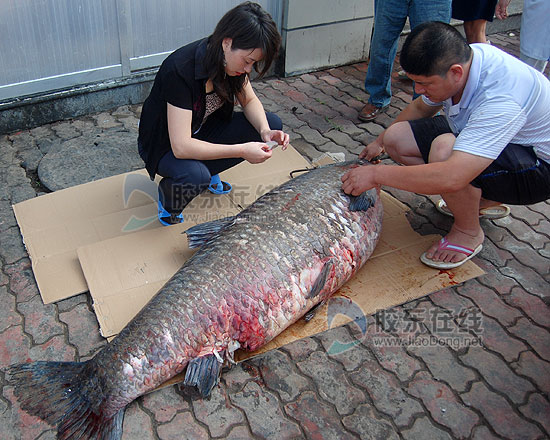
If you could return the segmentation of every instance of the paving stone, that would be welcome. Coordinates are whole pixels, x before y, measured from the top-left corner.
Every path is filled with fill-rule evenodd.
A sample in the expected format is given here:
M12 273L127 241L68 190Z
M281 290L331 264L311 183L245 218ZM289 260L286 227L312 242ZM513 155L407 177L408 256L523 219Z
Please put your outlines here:
M512 368L519 374L530 378L544 393L550 393L550 363L540 359L533 352L527 351L522 353L517 363L512 363Z
M0 333L13 326L22 324L22 319L21 315L17 313L15 303L15 297L8 293L5 286L0 286Z
M101 129L110 129L120 127L121 124L110 114L106 112L105 112L91 116L96 122L97 126Z
M339 131L348 135L353 138L363 133L363 130L358 127L355 123L347 118L341 117L336 117L331 119L331 123L332 122L336 128L337 126Z
M229 404L229 399L226 390L222 385L213 389L212 393L208 399L197 399L192 402L195 417L201 422L208 427L211 437L218 437L224 435L231 426L239 424L245 420L243 413L236 408Z
M312 352L317 350L319 347L315 339L311 338L304 338L294 341L291 343L284 346L284 351L288 352L291 357L295 362L299 362L304 360L308 358Z
M322 155L322 153L305 140L300 138L291 142L292 146L301 154L306 157L311 161L315 160L317 158Z
M344 415L350 415L358 405L365 400L365 396L363 392L353 387L347 379L342 366L330 360L326 353L322 352L314 352L304 361L296 364L303 374L311 378L315 383L321 398L335 406L339 414Z
M256 362L258 360L253 359L251 360L247 360L236 365L222 374L222 380L226 385L229 393L232 394L242 390L249 381L254 381L259 382L260 386L264 386L263 380L259 368L252 362Z
M531 226L536 226L540 225L541 221L547 220L545 216L538 212L531 209L528 206L514 205L511 208L511 215L516 219L521 220L525 222Z
M505 298L507 303L520 308L528 317L541 326L550 327L550 307L544 303L541 299L527 292L520 287L512 289L511 294Z
M504 275L497 271L491 270L486 270L486 273L480 277L476 279L479 283L496 291L498 294L506 299L506 295L510 293L513 288L517 286L517 282L512 278Z
M154 433L152 420L147 413L142 410L136 402L133 402L127 407L124 415L122 440L155 440L156 438Z
M322 116L313 112L301 114L300 118L308 124L311 129L316 130L322 134L334 128L335 124L331 122L330 118L326 117L327 116Z
M430 299L434 304L451 312L455 316L456 316L474 309L478 309L473 302L469 299L457 294L457 288L446 288L430 295Z
M501 438L496 436L485 426L479 426L475 428L472 436L472 440L497 440Z
M536 438L542 434L539 428L535 425L518 416L513 409L504 398L492 392L483 384L478 382L473 385L471 391L461 396L465 403L481 412L497 433L503 437L516 439L525 438Z
M324 134L324 136L331 139L335 143L348 149L359 147L364 148L364 146L358 142L353 140L349 135L338 130L332 130Z
M522 316L521 313L514 308L509 306L492 290L476 282L470 282L458 287L457 292L473 300L476 305L482 310L484 314L491 316L504 326L512 325L516 320Z
M292 438L300 436L301 432L299 428L296 424L285 417L280 408L276 396L254 382L248 382L245 386L243 390L231 395L231 401L245 412L250 425L250 428L255 435L267 438L272 438L277 435L280 438Z
M47 431L51 431L51 427L47 424L36 417L30 415L21 409L19 403L13 393L13 388L10 386L5 386L3 390L3 395L11 404L7 410L0 413L0 433L2 440L10 440L37 439ZM6 436L3 435L6 430Z
M509 328L509 331L513 334L522 339L533 348L538 355L545 360L550 361L550 334L548 330L531 323L525 318L521 318L514 326Z
M542 425L545 431L546 435L550 435L550 404L547 399L540 394L533 393L530 396L527 404L519 408L522 413L528 418L537 422Z
M450 387L458 392L462 392L467 389L470 382L477 379L473 371L460 365L455 358L449 348L438 346L436 347L408 347L407 350L416 356L421 358L425 362L433 377L438 380L446 382Z
M341 146L333 142L328 142L322 145L318 145L317 148L318 149L323 152L336 153L344 153L345 157L345 160L352 160L356 158L356 155L353 155L348 149ZM359 152L363 149L361 148L359 151Z
M44 343L39 345L35 345L30 348L28 354L28 360L39 361L53 361L72 362L76 361L76 352L75 348L67 344L64 335L59 335L53 337Z
M467 353L459 357L463 362L478 371L491 387L509 397L514 403L519 404L525 400L527 394L534 389L530 382L518 376L497 356L479 347L470 347Z
M339 417L336 412L325 403L320 400L313 392L309 391L301 394L296 402L285 404L285 411L294 419L298 421L303 428L305 433L305 438L320 440L324 439L328 440L335 439L352 439L356 438L352 434L347 432L342 425Z
M313 129L306 125L302 127L296 128L295 131L299 133L307 142L317 147L320 145L324 144L329 140L321 135L318 130Z
M0 248L0 256L6 264L14 263L18 261L27 256L27 254L22 241L21 236L17 227L11 227L1 233L2 235L2 245Z
M550 262L547 258L541 258L540 252L549 241L549 237L544 237L544 241L538 241L539 243L535 249L532 247L520 241L518 241L509 236L508 236L497 246L503 247L514 255L514 258L524 265L529 267L534 270L543 275L549 272ZM545 230L544 225L539 228ZM536 238L534 242L538 242Z
M509 246L511 250L522 248L519 244L515 242L514 237L518 240L522 242L528 246L531 246L536 249L543 247L548 240L548 237L533 230L528 224L521 221L517 221L509 216L500 219L494 220L495 224L505 228L509 232L514 235L507 235L503 244L508 248Z
M88 297L86 292L81 294L77 295L58 301L55 303L57 307L59 313L61 313L69 311L79 304L87 304Z
M137 145L135 133L126 131L109 131L93 135L84 135L64 142L58 150L49 152L41 161L38 170L40 181L49 189L53 191L138 169L143 168L143 162L137 153Z
M0 200L0 233L10 228L18 226L13 211L10 201L5 200Z
M11 265L4 266L4 270L9 279L9 288L16 296L16 300L18 303L30 301L35 297L40 295L32 272L30 260L28 258L24 258Z
M436 427L425 417L421 417L416 419L411 429L406 430L402 431L403 438L407 440L429 439L432 440L449 440L453 438L446 432Z
M304 126L305 122L300 119L297 115L292 112L280 112L278 114L282 121L283 125L283 129L287 130L288 129L295 129ZM290 142L293 144L293 140L291 138Z
M386 337L391 338L391 335L383 332L376 333L371 330L375 326L370 326L367 333L366 344L375 355L382 367L396 374L399 379L404 382L410 380L417 370L421 369L422 365L414 358L409 355L403 347L386 345L382 346L373 343L373 339L369 335L376 335L379 337Z
M40 296L34 296L30 301L18 304L18 310L25 318L24 328L26 333L31 335L34 344L42 344L53 336L63 334L63 325L56 320L56 309L54 304L43 304L42 300Z
M225 438L225 440L246 440L252 438L252 435L246 426L235 426L229 433Z
M367 348L359 344L361 335L356 337L350 334L349 325L344 325L316 335L321 342L327 354L331 358L336 360L343 366L346 371L353 371L357 369L366 361L375 361L374 357ZM344 350L336 347L349 347Z
M550 297L550 291L548 288L548 282L538 273L530 268L523 265L518 260L512 260L508 262L507 266L501 269L502 273L513 278L525 289L529 292L538 296L542 299Z
M64 140L72 139L81 135L81 133L71 122L65 121L67 122L60 122L52 124L50 128L55 132L56 136Z
M68 328L69 341L77 348L80 357L87 357L92 355L100 348L106 345L106 340L100 336L97 320L95 314L89 309L87 304L79 304L69 311L65 312L59 314L59 319L67 324Z
M350 377L354 383L366 389L370 396L374 404L379 411L392 417L397 426L408 426L413 420L415 415L423 412L421 405L415 400L409 397L403 392L399 383L393 376L381 369L379 365L375 363L365 363L360 370L351 374Z
M343 425L347 430L358 434L361 439L384 440L396 440L400 438L397 432L391 424L376 414L375 410L371 406L362 404L358 407L352 415L344 417L342 420Z
M145 395L141 399L143 407L152 413L155 421L159 423L165 423L170 421L175 417L178 412L186 411L190 410L190 406L181 396L177 394L174 386L170 386Z
M479 417L472 411L464 406L457 398L449 387L443 383L435 380L427 373L421 372L409 383L408 390L409 394L421 399L435 421L451 430L455 438L468 438L473 428L479 421Z
M157 431L159 439L164 440L179 440L184 439L203 440L208 440L209 436L206 429L197 423L190 412L183 412L176 415L170 422L158 426Z
M28 361L28 353L31 345L28 337L24 334L22 326L13 326L0 333L0 367L4 368L5 367L17 363L22 363Z
M483 324L483 328L481 336L483 345L493 351L499 353L509 362L511 362L518 359L520 353L528 348L521 340L520 340L508 335L508 334L499 323L495 320L484 315Z
M271 391L276 391L281 398L283 402L288 402L293 400L302 392L309 389L313 386L307 378L297 373L288 355L281 351L276 350L272 350L261 357L259 361L259 366L264 383Z

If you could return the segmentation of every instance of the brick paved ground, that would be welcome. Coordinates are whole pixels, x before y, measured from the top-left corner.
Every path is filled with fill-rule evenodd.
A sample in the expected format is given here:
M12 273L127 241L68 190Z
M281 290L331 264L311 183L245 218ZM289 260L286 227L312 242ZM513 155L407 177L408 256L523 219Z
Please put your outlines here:
M366 336L354 325L337 328L245 362L226 373L209 401L191 400L173 386L146 396L129 405L124 424L124 440L242 438L296 439L349 439L490 438L531 439L548 438L550 431L550 312L550 206L548 202L526 207L514 207L510 218L482 222L487 237L483 251L475 260L488 274L391 310L377 325L371 316ZM42 305L10 205L35 196L43 191L35 171L44 154L62 140L97 134L135 133L140 107L124 107L72 121L56 123L0 138L0 369L14 362L33 360L87 360L104 345L86 293L52 305ZM357 123L357 113L367 98L362 88L366 64L362 63L286 79L269 79L254 85L266 108L281 115L297 149L311 159L326 151L343 151L349 158L360 152L363 144L374 138L411 99L411 83L395 81L393 102L389 112L375 123ZM0 439L54 439L52 428L21 411L4 376L0 372ZM432 198L390 189L391 193L410 207L409 221L421 233L445 233L451 222L435 211ZM418 336L418 340L448 335L447 330L473 341L479 335L482 346L457 347L450 340L447 345L392 347L377 346L376 341ZM492 42L517 56L519 39L507 34L490 35ZM341 354L332 349L334 342L357 344Z

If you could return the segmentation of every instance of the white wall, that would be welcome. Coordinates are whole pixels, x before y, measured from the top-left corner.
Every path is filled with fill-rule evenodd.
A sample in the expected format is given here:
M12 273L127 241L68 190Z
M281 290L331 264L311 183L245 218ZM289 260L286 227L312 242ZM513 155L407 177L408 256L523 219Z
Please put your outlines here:
M374 11L374 0L284 0L282 37L285 50L285 60L284 71L285 75L291 75L349 63L362 60L368 58L370 39L372 30Z

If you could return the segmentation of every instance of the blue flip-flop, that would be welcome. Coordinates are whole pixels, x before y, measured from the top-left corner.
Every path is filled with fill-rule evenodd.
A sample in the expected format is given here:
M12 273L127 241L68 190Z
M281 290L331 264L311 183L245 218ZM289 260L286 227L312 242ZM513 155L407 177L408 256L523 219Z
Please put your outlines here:
M177 215L171 214L163 208L161 201L159 199L158 204L158 217L160 222L165 226L169 226L175 224L183 223L184 221L183 214L181 213ZM163 220L167 218L169 221Z
M210 191L215 194L225 194L229 193L232 189L232 186L227 182L221 181L219 174L218 174L211 176L211 181L209 186L208 187L209 191Z

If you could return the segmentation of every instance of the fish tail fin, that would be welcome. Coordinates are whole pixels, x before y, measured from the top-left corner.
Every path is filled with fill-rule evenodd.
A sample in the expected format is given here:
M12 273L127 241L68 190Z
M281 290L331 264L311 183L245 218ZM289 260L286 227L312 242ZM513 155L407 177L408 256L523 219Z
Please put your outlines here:
M101 414L94 412L83 385L80 375L86 367L86 363L68 362L32 362L32 363L13 365L7 370L9 377L9 383L14 386L14 393L20 402L21 408L30 414L38 417L53 426L58 426L58 438L63 440L73 438L85 439L94 438L106 440L119 440L122 435L122 422L124 414L124 409L120 410L115 416L108 419Z

